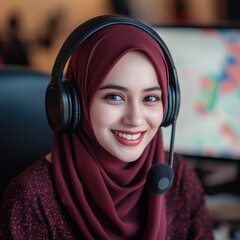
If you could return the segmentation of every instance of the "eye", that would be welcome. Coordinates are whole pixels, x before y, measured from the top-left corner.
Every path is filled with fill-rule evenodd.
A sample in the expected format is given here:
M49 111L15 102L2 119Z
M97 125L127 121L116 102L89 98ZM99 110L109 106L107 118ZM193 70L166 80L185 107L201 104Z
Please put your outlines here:
M104 98L109 100L116 101L123 101L123 100L122 96L121 96L117 94L107 94Z
M148 96L144 98L143 101L144 102L157 102L161 99L157 96Z

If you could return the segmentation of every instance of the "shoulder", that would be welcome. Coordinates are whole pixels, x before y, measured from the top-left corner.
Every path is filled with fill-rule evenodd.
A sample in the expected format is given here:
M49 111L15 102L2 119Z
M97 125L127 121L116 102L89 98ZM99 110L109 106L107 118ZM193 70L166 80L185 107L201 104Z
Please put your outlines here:
M174 154L174 162L173 166L174 176L173 182L171 187L166 195L167 198L173 198L178 202L188 204L187 207L189 211L193 208L199 204L204 202L204 191L201 183L196 173L196 172L186 158L179 154ZM166 153L166 157L168 157L168 153Z
M23 193L26 194L31 192L31 193L35 192L41 194L42 190L47 188L51 189L53 180L53 171L50 163L45 159L41 159L30 166L28 168L15 178L11 180L6 189L4 193L4 196L10 194L8 193L14 194L18 195Z
M47 205L47 201L48 202L52 200L55 194L53 176L53 171L50 163L45 160L46 159L41 159L30 166L23 172L15 178L11 180L4 192L1 203L1 208L5 212L10 214L10 211L26 211L27 209L31 210L36 209L40 209L39 204L43 204ZM28 204L32 208L27 208Z
M56 239L75 239L70 237L73 233L72 228L73 224L70 219L66 209L59 198L54 182L53 168L51 163L43 159L38 161L32 165L17 177L11 181L4 193L0 209L0 238L4 236L14 236L13 239L37 239L48 238L50 233Z
M173 183L169 190L165 195L167 211L167 214L169 226L171 225L170 233L174 230L173 232L177 233L182 236L192 236L191 240L194 239L195 234L197 234L205 239L212 239L212 225L206 205L205 201L205 197L204 190L200 181L195 171L192 166L187 159L180 155L176 154L174 156L174 178ZM166 153L166 157L168 157L168 153Z
M174 193L176 196L176 191L178 191L178 194L195 194L196 190L200 192L197 193L203 194L204 192L200 181L193 167L190 163L186 158L179 154L174 154L174 165L173 163L174 178L172 187L175 193ZM170 158L169 157L169 153L165 152L166 159ZM192 190L196 189L195 190L195 191Z

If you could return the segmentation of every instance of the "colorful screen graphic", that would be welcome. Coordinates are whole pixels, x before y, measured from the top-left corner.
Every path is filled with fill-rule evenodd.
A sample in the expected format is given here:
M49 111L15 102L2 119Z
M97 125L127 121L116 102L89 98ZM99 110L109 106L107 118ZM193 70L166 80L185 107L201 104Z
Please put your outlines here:
M220 28L190 28L182 27L174 28L161 27L155 28L159 34L168 46L174 60L178 74L181 93L181 107L177 124L175 144L175 151L188 155L230 159L240 159L240 29ZM163 130L165 146L167 150L170 137L170 127Z

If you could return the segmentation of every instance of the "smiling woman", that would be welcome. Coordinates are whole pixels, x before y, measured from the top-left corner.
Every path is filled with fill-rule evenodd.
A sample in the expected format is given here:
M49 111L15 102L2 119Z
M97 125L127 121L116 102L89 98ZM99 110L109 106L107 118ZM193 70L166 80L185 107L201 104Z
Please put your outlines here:
M106 150L114 156L123 161L129 162L137 160L157 132L162 121L163 115L163 107L161 97L161 89L155 69L150 60L142 53L138 51L134 51L128 53L121 58L110 72L102 84L93 101L90 111L90 116L91 122L95 136L99 144Z
M132 19L116 16L101 16L87 22L76 29L63 45L53 67L51 81L46 90L46 109L49 122L54 132L50 154L38 161L10 183L5 193L0 211L0 239L97 239L112 240L129 239L144 240L203 239L208 240L212 239L211 224L206 207L202 188L192 170L181 157L175 155L174 167L165 159L173 159L164 152L161 127L176 123L180 102L175 68L164 44L151 28ZM148 174L155 166L159 166L152 180L159 191L155 192L147 184ZM66 75L67 80L62 80L63 68L70 57ZM172 184L167 177L169 171L174 171L174 180Z

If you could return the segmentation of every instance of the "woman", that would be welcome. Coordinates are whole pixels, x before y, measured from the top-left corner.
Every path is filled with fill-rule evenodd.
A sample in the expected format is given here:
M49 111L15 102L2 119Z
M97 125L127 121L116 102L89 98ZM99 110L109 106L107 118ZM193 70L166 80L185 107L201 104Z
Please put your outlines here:
M137 27L124 24L118 24L106 27L95 33L83 42L73 53L68 67L66 76L73 85L79 97L81 105L81 116L80 123L74 132L60 133L54 133L51 152L48 156L37 162L18 177L11 182L5 194L1 208L0 233L0 239L152 239L212 239L211 223L205 205L203 191L194 173L188 165L177 157L175 158L174 171L175 178L172 187L165 195L156 195L150 191L146 185L146 179L148 171L153 164L166 162L166 157L164 152L160 126L166 109L169 79L168 65L159 44L148 34Z

